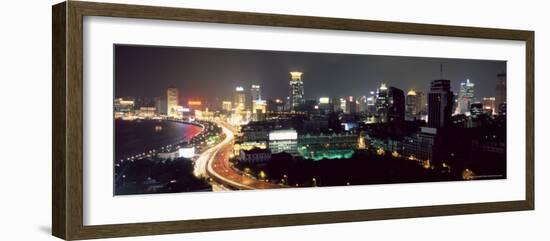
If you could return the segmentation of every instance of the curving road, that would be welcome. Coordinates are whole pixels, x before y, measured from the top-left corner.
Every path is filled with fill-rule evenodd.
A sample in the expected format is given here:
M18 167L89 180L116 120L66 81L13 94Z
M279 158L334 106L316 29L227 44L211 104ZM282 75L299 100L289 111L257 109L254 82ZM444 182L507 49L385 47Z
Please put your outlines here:
M235 132L230 125L218 123L222 128L226 138L221 142L201 154L195 163L195 175L199 177L210 177L213 181L214 190L224 190L231 189L244 190L281 188L280 185L255 179L244 175L230 166L229 157L233 148L233 141Z

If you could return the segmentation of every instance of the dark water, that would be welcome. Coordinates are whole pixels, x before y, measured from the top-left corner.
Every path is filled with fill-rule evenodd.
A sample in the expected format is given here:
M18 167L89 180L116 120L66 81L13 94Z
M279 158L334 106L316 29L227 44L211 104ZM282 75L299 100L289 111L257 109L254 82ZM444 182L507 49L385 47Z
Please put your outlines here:
M114 148L115 156L115 160L119 160L134 155L154 149L158 149L163 146L189 140L201 131L201 127L193 125L186 124L169 121L147 120L131 121L115 120L115 144ZM156 125L162 127L162 131L155 130Z

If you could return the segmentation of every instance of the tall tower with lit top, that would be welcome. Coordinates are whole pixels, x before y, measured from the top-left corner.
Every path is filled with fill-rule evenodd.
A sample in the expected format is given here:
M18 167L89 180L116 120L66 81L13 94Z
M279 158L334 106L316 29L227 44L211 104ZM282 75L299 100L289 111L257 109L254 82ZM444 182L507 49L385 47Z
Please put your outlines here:
M460 88L458 98L458 103L455 112L457 114L464 114L469 113L469 109L471 104L475 102L474 95L474 90L475 84L471 82L468 78L465 82L461 82L460 84Z
M291 111L296 111L300 106L304 104L304 86L301 76L302 78L302 72L290 72L291 77L290 84L289 102Z

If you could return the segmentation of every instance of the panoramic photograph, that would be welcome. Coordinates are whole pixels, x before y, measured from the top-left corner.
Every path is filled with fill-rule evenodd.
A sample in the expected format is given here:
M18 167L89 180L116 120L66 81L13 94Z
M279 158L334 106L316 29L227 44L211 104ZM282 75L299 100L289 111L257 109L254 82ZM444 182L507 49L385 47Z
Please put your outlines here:
M338 187L342 186L455 181L479 181L506 178L506 62L491 60L436 58L234 49L129 45L116 44L114 48L114 94L113 105L114 151L113 157L114 195L122 195L267 189Z

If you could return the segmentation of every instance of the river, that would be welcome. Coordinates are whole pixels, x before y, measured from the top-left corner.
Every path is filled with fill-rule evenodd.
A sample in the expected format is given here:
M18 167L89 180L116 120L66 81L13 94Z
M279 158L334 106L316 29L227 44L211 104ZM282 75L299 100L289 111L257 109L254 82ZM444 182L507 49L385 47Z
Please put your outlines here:
M125 158L153 149L160 149L160 147L185 141L189 141L194 136L200 133L202 129L201 127L194 125L171 121L147 120L136 120L132 121L120 120L116 119L114 125L115 160L119 160Z

